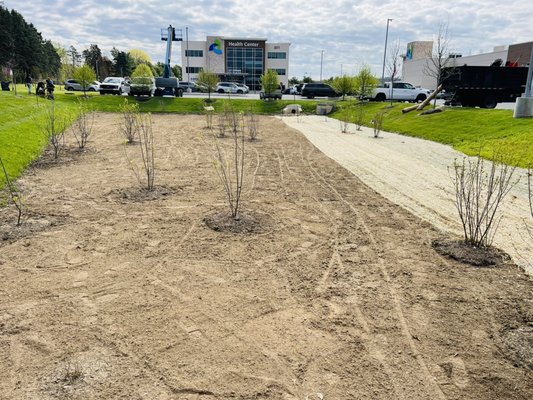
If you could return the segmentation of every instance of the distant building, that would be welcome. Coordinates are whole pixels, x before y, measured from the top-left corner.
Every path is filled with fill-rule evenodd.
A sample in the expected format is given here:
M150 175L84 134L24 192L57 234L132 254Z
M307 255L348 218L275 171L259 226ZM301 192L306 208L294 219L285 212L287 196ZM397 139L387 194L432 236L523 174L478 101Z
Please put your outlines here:
M280 82L287 86L289 70L289 51L290 43L268 43L266 38L231 38L219 36L208 36L205 41L193 41L183 42L182 46L183 80L196 81L201 70L206 70L218 74L222 81L231 81L244 83L254 90L260 89L260 77L269 69L274 69L278 74Z
M460 66L464 65L481 66L489 66L496 60L501 59L503 65L520 66L527 66L530 60L533 42L528 42L516 44L495 46L492 52L466 56L452 52L448 55L450 59L448 66ZM432 63L430 59L433 49L433 41L416 41L408 43L406 53L403 57L402 76L403 80L417 86L432 89L436 88L436 79L427 75L424 71L427 65Z

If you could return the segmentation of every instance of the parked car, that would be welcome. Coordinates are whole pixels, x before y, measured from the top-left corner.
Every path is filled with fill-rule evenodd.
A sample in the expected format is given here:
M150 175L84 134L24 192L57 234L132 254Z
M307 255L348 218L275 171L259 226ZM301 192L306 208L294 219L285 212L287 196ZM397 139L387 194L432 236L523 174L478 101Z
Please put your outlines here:
M80 83L76 80L72 79L68 79L65 83L64 88L67 91L82 91L83 89L82 84ZM87 88L86 90L89 91L93 92L95 91L99 91L100 82L98 81L93 81Z
M239 88L236 83L232 82L218 82L217 86L215 91L222 94L222 93L243 94L244 92L243 88Z
M294 95L300 94L299 93L298 88L295 86L289 86L291 87L287 87L283 92L283 94Z
M148 96L150 97L154 95L156 88L155 83L155 79L152 77L137 77L133 78L129 86L129 91L128 96Z
M322 83L308 83L303 86L301 91L301 95L308 98L313 98L317 96L338 97L339 95L330 85Z
M242 83L235 83L237 86L243 90L243 93L249 93L249 87L246 85Z
M103 95L107 93L112 94L116 94L120 95L123 93L129 93L129 88L130 82L124 78L118 77L107 77L100 85L100 94Z
M277 99L281 100L282 98L282 93L281 88L279 88L269 93L264 91L264 89L261 91L260 92L259 96L261 100L272 99L277 100Z
M385 82L382 86L375 88L370 99L377 101L396 100L400 101L423 102L431 93L430 89L418 88L407 82L394 82L391 89L391 82Z
M202 90L201 86L194 82L180 81L179 83L179 87L183 89L184 92L201 92Z

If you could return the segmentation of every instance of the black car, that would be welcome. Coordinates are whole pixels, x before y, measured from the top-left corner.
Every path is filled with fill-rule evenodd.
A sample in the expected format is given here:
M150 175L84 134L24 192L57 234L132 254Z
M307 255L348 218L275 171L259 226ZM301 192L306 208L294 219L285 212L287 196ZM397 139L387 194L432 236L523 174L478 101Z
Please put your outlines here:
M332 87L326 84L322 83L309 83L304 85L301 91L301 96L309 98L313 98L317 96L334 97L338 97L339 95Z

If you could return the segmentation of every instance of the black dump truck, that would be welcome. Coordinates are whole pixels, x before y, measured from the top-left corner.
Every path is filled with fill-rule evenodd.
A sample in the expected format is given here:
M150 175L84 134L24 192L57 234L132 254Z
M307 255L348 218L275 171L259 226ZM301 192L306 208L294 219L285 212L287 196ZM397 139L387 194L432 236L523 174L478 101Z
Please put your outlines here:
M468 66L464 66L443 68L441 74L443 78L441 81L443 88L447 93L454 94L448 104L469 107L495 108L499 102L513 102L525 92L528 71L528 67L488 66Z

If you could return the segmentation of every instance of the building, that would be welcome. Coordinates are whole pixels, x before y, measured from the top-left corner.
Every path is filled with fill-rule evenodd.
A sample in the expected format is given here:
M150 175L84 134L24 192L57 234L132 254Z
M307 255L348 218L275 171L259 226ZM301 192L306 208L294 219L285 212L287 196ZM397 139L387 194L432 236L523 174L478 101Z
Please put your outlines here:
M451 67L456 66L468 65L475 66L489 66L498 59L505 65L518 66L528 66L530 59L532 50L533 42L527 42L518 44L495 46L492 52L466 56L450 53L449 60L446 65ZM414 85L433 90L437 85L435 76L429 76L426 70L428 65L431 65L431 57L433 50L433 41L415 41L407 44L407 49L406 53L403 57L402 74L402 79Z
M274 69L278 74L280 82L287 86L289 73L289 51L290 43L268 43L266 38L231 38L219 36L208 36L206 41L193 41L183 42L182 46L183 80L196 81L200 71L205 70L218 74L222 81L243 82L253 90L260 90L260 77L269 69Z

